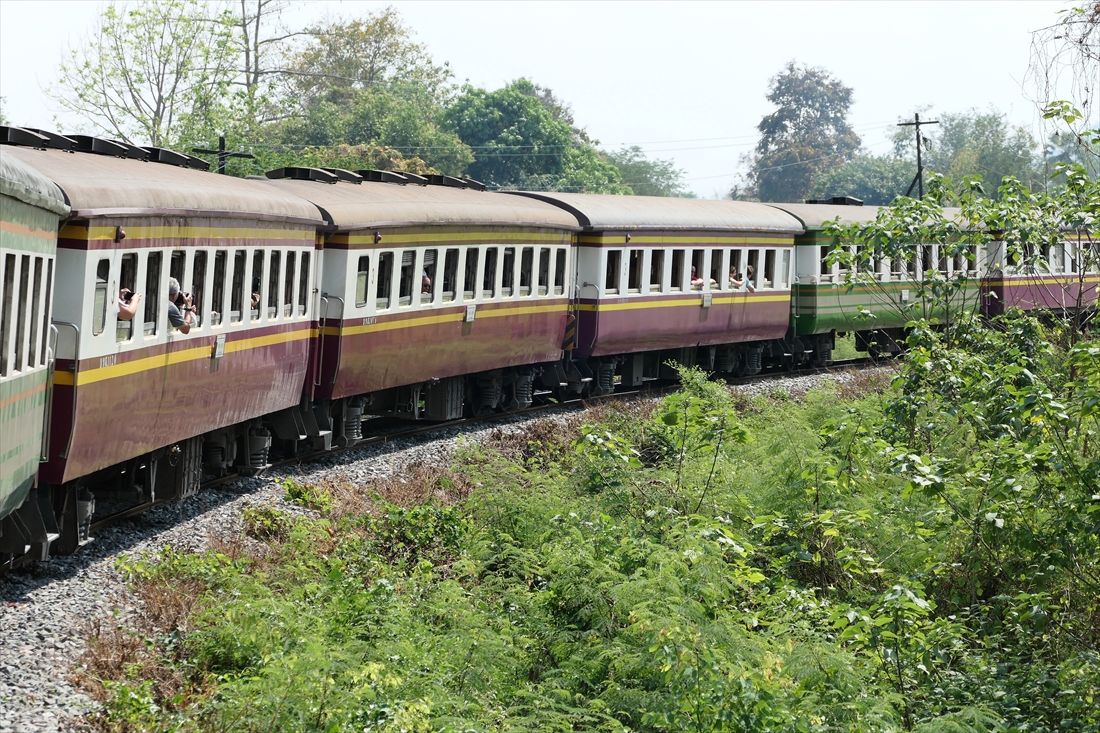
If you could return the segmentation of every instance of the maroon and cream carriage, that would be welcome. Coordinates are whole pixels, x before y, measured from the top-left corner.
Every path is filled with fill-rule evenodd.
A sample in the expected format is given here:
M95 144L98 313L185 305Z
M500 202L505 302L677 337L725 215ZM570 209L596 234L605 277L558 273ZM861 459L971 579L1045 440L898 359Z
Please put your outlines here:
M258 418L298 407L302 399L315 316L314 275L317 270L316 231L322 220L313 204L259 183L195 170L194 158L85 137L76 143L90 152L10 146L3 151L57 184L73 209L59 235L53 316L58 335L48 459L40 471L43 482L56 488L54 506L68 528L79 527L62 540L66 545L86 539L86 522L94 510L92 486L102 502L144 503L197 490L203 469L212 474L234 465L263 465L271 439ZM193 296L195 322L186 334L169 323L169 277ZM131 320L121 320L119 299L131 291L141 299ZM52 144L65 146L72 142L54 135Z
M428 178L377 171L356 173L298 168L270 172L270 188L314 202L328 219L322 280L322 322L318 370L313 381L322 421L328 418L334 435L347 441L359 438L362 414L386 414L418 419L443 419L530 403L540 376L557 371L571 292L575 219L557 207L529 199L486 192L473 182L438 175Z
M788 331L794 236L803 230L796 219L774 208L756 203L669 198L558 193L522 193L528 197L553 203L574 214L582 228L578 238L575 307L577 314L576 358L586 361L595 379L594 394L610 392L617 372L623 384L636 387L645 378L657 377L668 359L724 373L752 373L759 370L765 347L780 345Z

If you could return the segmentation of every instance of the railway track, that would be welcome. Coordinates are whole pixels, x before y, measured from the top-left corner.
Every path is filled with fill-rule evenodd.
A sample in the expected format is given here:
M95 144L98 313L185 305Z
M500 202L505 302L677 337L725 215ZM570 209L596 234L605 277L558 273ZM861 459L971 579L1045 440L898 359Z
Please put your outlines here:
M652 381L640 388L619 390L607 395L560 401L548 398L522 409L447 421L411 424L398 419L381 417L364 420L364 437L349 447L340 447L276 460L263 471L290 465L305 464L355 448L435 434L446 430L481 425L565 409L571 409L607 401L661 396L676 389L679 384L671 380ZM854 359L835 361L825 366L800 368L792 370L778 368L766 369L754 376L726 378L726 383L731 386L749 385L789 377L806 376L881 365L885 362L882 358L863 357ZM118 523L135 517L166 502L155 501L140 504L95 520L91 524L92 534ZM256 474L242 473L230 474L203 482L200 491L231 483Z

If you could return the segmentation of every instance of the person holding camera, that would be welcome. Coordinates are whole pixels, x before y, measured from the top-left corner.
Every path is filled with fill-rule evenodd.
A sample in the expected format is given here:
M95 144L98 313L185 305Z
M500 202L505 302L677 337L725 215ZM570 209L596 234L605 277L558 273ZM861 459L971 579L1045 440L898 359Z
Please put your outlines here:
M142 299L142 294L138 293L134 293L128 288L123 287L119 292L118 311L118 321L131 321L137 313Z
M195 309L192 304L192 297L190 293L181 293L178 281L174 278L169 278L168 285L168 319L171 326L179 330L181 334L188 334L193 324L197 326L197 317L194 313Z

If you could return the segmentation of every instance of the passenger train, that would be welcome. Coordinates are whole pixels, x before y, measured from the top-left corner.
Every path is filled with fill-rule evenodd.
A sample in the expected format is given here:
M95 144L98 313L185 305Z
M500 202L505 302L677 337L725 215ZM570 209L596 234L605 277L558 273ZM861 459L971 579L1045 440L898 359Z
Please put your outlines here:
M470 179L389 172L285 168L251 180L211 174L205 162L172 151L14 127L0 127L0 443L0 560L73 551L89 540L94 517L192 494L210 477L263 470L276 457L353 444L362 438L366 415L441 420L524 407L540 396L592 396L666 376L671 359L721 374L753 374L767 364L828 363L837 333L855 332L861 349L894 350L905 325L904 307L922 267L876 262L877 292L845 286L845 272L826 262L825 222L873 219L875 208L834 204L780 204L534 192L490 192ZM1085 283L1084 302L1095 303L1098 273L1077 277L1072 241L1043 274L1019 275L1000 269L997 248L960 258L940 257L932 244L922 266L965 276L998 307L1055 308L1073 282ZM169 321L169 279L188 293L195 312L187 334Z

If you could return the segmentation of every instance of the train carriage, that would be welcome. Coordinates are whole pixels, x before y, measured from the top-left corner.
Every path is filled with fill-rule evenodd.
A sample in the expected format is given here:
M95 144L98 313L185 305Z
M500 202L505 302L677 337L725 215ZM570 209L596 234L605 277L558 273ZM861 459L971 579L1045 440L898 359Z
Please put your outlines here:
M270 438L254 419L298 406L302 399L315 308L316 230L323 223L316 206L258 183L193 170L185 156L177 156L180 166L135 159L157 153L94 139L88 145L114 154L7 146L3 156L18 160L53 181L63 191L73 210L59 233L53 318L58 336L48 459L41 469L42 481L63 488L55 498L55 509L70 529L63 543L82 542L95 503L86 485L112 488L140 503L188 493L198 487L203 467L215 472L242 461L263 464ZM195 315L188 333L169 324L169 277L194 296ZM120 299L128 291L142 296L131 320L123 320Z
M1050 310L1067 313L1095 306L1100 285L1100 244L1088 235L1075 234L1070 235L1059 245L1049 245L1036 257L1029 257L1026 266L1014 265L1003 241L995 241L989 251L990 266L983 282L984 308L988 315L998 315L1011 308L1026 310Z
M578 240L576 357L587 362L597 382L596 393L610 391L616 370L624 384L636 386L644 379L658 376L662 363L671 358L721 372L752 373L759 370L766 345L780 344L786 335L789 317L793 239L802 230L795 219L764 204L673 198L526 192L519 194L553 203L573 213L583 228Z
M536 376L560 360L572 280L572 242L577 223L567 212L536 201L486 192L472 183L453 178L405 176L388 172L332 173L307 169L285 169L268 174L271 188L314 202L328 217L322 285L324 309L315 399L328 403L334 431L349 440L357 438L361 413L436 419L530 403Z
M826 225L836 220L842 225L873 222L879 207L821 203L783 204L771 205L797 218L805 232L795 239L796 277L792 292L791 325L792 341L806 353L811 353L817 363L824 363L830 358L835 336L839 333L856 333L859 348L894 353L901 348L905 324L916 317L939 319L948 317L948 310L975 312L981 308L981 276L987 254L984 248L976 247L969 255L946 251L946 245L931 244L916 246L911 258L872 258L871 268L860 277L839 263L828 263L827 256L835 242L825 234ZM963 277L966 281L947 303L919 302L918 287L928 272L938 272L946 278Z
M48 548L48 537L36 495L32 495L42 454L52 352L50 321L58 223L70 211L58 187L13 156L0 152L0 553L22 554L39 544L36 555L42 557Z

